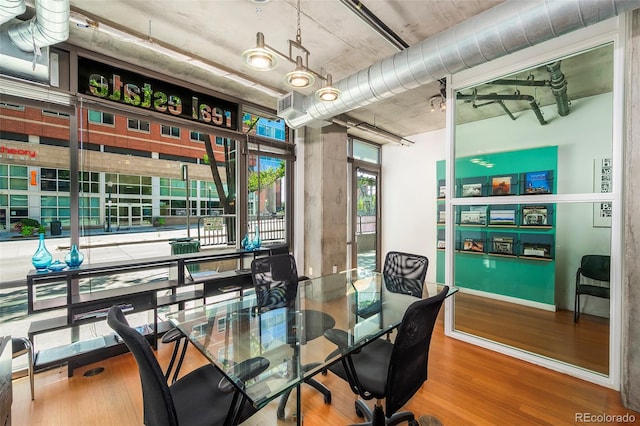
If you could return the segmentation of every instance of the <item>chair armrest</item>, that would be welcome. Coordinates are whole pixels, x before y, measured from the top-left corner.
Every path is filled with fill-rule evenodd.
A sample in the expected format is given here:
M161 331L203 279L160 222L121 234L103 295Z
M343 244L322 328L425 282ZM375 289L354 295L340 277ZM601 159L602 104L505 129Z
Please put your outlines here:
M269 360L263 357L255 357L242 362L231 367L230 372L237 377L240 381L245 382L257 376L266 370L270 364ZM234 390L234 385L226 378L222 378L218 384L218 389L224 393L228 393Z

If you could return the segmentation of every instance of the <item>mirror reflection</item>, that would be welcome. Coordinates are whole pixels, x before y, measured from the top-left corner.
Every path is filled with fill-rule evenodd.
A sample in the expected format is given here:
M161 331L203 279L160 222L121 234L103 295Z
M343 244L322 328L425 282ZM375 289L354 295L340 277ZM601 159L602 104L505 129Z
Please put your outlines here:
M606 45L477 85L456 91L456 121L453 212L454 228L453 280L460 289L455 301L454 326L455 330L605 375L609 375L609 292L612 201L595 202L590 194L611 193L612 147L613 47ZM445 184L444 166L438 166L439 182ZM444 268L439 268L438 282L444 282ZM444 234L445 223L440 223L438 234ZM444 258L444 250L439 250L438 256Z

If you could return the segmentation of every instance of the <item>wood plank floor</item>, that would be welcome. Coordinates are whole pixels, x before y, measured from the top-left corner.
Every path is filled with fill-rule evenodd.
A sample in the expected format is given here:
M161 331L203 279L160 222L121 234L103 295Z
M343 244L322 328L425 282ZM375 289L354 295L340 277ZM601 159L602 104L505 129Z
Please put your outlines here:
M612 415L630 413L635 416L635 424L640 424L640 414L626 409L622 406L618 392L502 355L444 336L442 322L439 322L432 339L429 366L429 379L406 407L418 416L426 414L434 415L446 425L576 425L576 413L607 414ZM12 413L14 426L47 425L59 426L116 425L142 425L141 389L136 365L132 356L125 354L96 364L76 369L73 377L69 379L65 367L36 374L36 400L32 402L29 395L28 381L25 377L14 381L14 399ZM332 389L332 405L325 405L320 394L308 387L302 387L304 425L343 425L358 422L353 410L354 397L345 383L331 374L317 377ZM244 423L257 426L293 424L291 413L296 401L291 397L285 421L277 421L273 403ZM206 362L198 352L190 348L183 372ZM167 363L172 347L160 345L158 355L163 366ZM104 373L86 378L82 373L96 366L104 367Z

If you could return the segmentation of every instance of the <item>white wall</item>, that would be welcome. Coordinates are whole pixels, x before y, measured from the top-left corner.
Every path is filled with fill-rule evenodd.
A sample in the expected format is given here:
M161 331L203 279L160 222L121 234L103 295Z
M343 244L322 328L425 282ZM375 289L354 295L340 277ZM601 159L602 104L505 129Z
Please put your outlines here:
M509 151L554 145L558 145L558 194L593 192L594 159L611 156L612 136L612 93L573 101L570 115L559 118L554 106L542 108L548 125L540 125L531 110L516 114L519 118L513 121L504 116L458 126L456 136L460 143L456 145L457 156L461 157L492 152ZM427 280L435 281L436 237L436 162L445 158L445 131L445 129L409 137L417 142L411 147L384 145L382 151L382 219L383 229L382 242L383 254L392 249L424 254L431 260ZM557 207L556 224L556 303L560 308L573 310L575 273L583 254L609 254L610 228L593 228L593 205L571 203ZM608 316L608 301L591 297L584 297L584 311L603 316Z
M435 281L436 273L436 203L437 195L436 162L445 159L445 129L439 130L411 137L416 143L410 146L403 146L387 144L382 147L382 259L388 251L394 250L425 255L430 262L427 274L427 281Z

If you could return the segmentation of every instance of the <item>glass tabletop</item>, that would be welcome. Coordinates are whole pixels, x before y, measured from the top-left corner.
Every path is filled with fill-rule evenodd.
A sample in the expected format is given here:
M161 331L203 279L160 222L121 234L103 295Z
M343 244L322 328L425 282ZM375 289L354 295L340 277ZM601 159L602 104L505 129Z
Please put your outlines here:
M442 286L427 283L423 286L415 280L384 276L378 273L360 270L352 270L299 282L294 300L287 301L286 306L258 313L255 295L246 293L241 297L181 311L168 315L169 320L182 331L207 359L219 368L236 386L256 408L260 408L288 389L296 386L341 356L336 345L323 336L327 330L338 329L346 338L349 351L354 350L398 326L407 307L420 298L435 295ZM268 368L254 378L244 381L240 378L234 366L259 357L268 361Z

